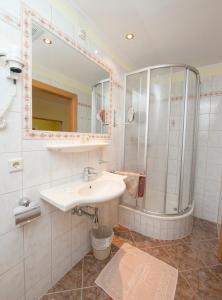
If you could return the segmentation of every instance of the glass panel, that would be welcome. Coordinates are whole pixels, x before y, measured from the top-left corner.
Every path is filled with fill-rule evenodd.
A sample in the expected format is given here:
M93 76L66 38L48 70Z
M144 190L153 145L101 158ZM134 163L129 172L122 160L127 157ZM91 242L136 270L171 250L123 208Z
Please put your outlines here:
M94 131L101 133L102 129L101 127L102 125L100 121L101 120L98 120L97 116L98 110L99 112L102 107L102 85L101 83L95 86L95 112L96 116L95 114L96 126L96 130Z
M188 80L187 109L187 114L185 128L185 136L184 155L183 172L182 176L181 189L181 194L180 211L187 208L191 202L191 196L193 180L192 175L192 165L193 167L192 160L194 143L195 127L195 116L197 96L197 78L195 73L191 71L188 71Z
M107 114L109 110L109 81L105 81L107 82L103 82L103 101L102 110L104 110ZM106 115L105 121L106 122L102 123L102 134L104 134L108 133L108 126L109 124L107 122L109 118L108 119Z
M107 121L108 120L108 116L107 116L109 108L109 81L103 81L93 87L92 96L92 118L91 124L92 132L95 132L103 134L108 133L108 125L109 125Z
M192 161L194 144L195 124L195 115L197 96L197 78L195 73L182 67L153 68L150 72L149 103L148 121L147 118L147 72L142 72L128 76L126 81L125 126L125 139L124 170L129 171L144 172L146 176L145 196L143 201L133 199L126 192L123 197L123 202L154 213L176 214L188 208L192 201L192 183L193 165ZM147 155L145 158L145 153L146 139L147 141ZM146 127L148 127L148 132L146 137Z
M141 172L145 172L144 160L145 140L146 118L147 92L147 72L143 72L127 76L126 89L125 119L126 124L125 131L125 149L124 170L130 171Z
M124 159L124 170L129 171L145 173L145 142L146 118L147 96L147 71L127 76L126 85L126 91L125 114L125 136ZM126 192L123 197L123 202L143 209L143 197L136 199L132 197Z
M171 79L170 102L169 128L169 143L168 168L167 175L166 198L166 214L174 214L178 212L179 194L180 187L181 165L183 135L184 106L186 75L186 71L184 68L172 67Z
M159 69L151 70L150 89L149 111L148 124L148 142L147 165L147 179L146 190L145 209L150 210L148 211L163 213L165 210L165 200L166 180L167 170L168 148L169 119L170 108L169 101L169 97L171 77L171 68L163 68Z

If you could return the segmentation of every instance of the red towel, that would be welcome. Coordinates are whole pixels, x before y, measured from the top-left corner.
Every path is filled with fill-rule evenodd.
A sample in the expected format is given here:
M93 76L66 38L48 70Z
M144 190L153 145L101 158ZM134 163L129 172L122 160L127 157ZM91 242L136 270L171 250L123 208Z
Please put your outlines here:
M138 197L142 197L144 196L145 186L145 177L146 176L142 175L139 177L138 192Z

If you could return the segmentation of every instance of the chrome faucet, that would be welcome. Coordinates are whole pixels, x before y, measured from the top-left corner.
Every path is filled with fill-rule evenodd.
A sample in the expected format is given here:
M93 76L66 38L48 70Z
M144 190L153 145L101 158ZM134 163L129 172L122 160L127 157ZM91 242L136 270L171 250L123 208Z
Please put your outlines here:
M95 172L95 168L91 167L85 167L83 171L83 181L89 181L94 179L97 174L97 172Z

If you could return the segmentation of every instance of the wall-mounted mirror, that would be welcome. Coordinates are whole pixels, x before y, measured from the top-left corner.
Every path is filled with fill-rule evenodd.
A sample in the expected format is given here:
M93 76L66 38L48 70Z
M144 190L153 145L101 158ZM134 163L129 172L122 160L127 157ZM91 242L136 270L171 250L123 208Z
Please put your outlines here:
M32 130L87 133L107 134L109 130L110 91L110 74L98 64L84 55L62 39L32 19L32 111Z

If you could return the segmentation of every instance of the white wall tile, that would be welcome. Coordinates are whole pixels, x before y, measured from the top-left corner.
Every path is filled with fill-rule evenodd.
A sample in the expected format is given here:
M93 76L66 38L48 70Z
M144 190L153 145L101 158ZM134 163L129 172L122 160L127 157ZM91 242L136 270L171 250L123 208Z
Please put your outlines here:
M83 172L84 167L90 166L89 165L89 160L88 153L73 153L73 169L75 174L82 174Z
M198 147L207 147L208 143L208 132L207 130L205 131L199 131L198 134ZM210 133L209 134L210 136Z
M75 257L75 253L79 251L81 247L81 235L80 228L81 228L80 226L76 226L76 228L73 228L71 234L71 238L72 248L71 253L72 251L72 256L74 255Z
M207 160L209 162L217 164L222 164L222 161L221 148L217 147L208 147Z
M44 247L45 248L49 249L51 246L51 221L50 216L42 216L36 220L24 226L24 254L26 257L33 254L37 251L41 251Z
M23 184L24 188L47 183L50 182L50 157L48 151L31 151L27 152L23 152L24 165L23 178Z
M23 139L22 142L22 147L23 151L38 151L36 150L42 151L46 151L46 145L51 141L49 140L29 140ZM55 142L57 142L56 140Z
M21 127L21 114L16 112L9 112L7 115L7 125L5 129L6 130L1 130L1 138L0 149L0 153L5 152L17 152L21 151L21 134L22 136Z
M219 198L220 190L220 181L208 180L207 178L205 185L206 183L205 188L205 196L215 196Z
M50 273L46 275L47 276L41 278L27 293L26 291L26 300L34 300L38 299L50 289L52 285L51 280L51 271Z
M73 174L73 157L72 153L68 153L52 152L50 156L51 172L51 179L54 180L60 179L66 177L72 176Z
M21 195L21 191L17 191L10 193L1 195L0 198L0 235L10 231L16 228L14 212L13 213L14 208L18 206L18 202Z
M53 8L52 11L52 23L58 28L62 31L66 33L73 41L75 37L75 31L74 24L73 24L58 11L57 9Z
M208 114L203 114L199 116L199 130L208 130L209 125L210 115Z
M209 179L217 181L221 181L220 180L222 172L222 164L213 163L212 161L208 161L207 163L206 170L206 178Z
M222 131L209 131L209 135L208 142L210 147L222 147Z
M8 160L11 159L17 158L21 158L21 153L17 152L15 153L6 153L0 154L0 166L1 174L5 174L2 176L1 175L0 186L0 194L4 194L12 192L20 189L22 185L22 172L19 172L9 173L8 164Z
M210 97L210 112L209 109L209 97L202 97L200 101L200 125L199 130L206 130L204 131L199 131L198 140L198 146L196 166L195 193L194 192L195 206L195 215L202 218L207 219L216 223L218 213L219 193L221 186L222 164L221 148L222 146L222 106L221 101L222 97L218 94ZM202 93L206 92L209 93L221 91L222 87L222 75L212 76L212 81L209 76L202 81L201 90Z
M211 99L211 107L210 112L212 113L221 114L222 112L222 96L212 96Z
M212 91L215 92L221 91L222 75L220 74L212 76Z
M209 129L212 130L222 130L222 126L221 122L222 118L222 113L218 114L210 114L210 124Z
M195 182L194 192L194 196L196 195L203 196L205 191L205 179L204 177L200 178L202 177L196 177Z
M71 231L67 231L69 232L64 233L59 237L53 240L52 243L52 267L54 268L61 261L63 261L67 259L70 263L70 268L71 266Z
M211 110L211 101L210 97L202 97L200 100L199 110L200 114L204 114L208 113L209 114Z
M140 212L126 207L121 205L120 208L119 223L125 226L128 226L128 219L122 216L128 216L132 214L134 220L138 220L138 215L140 219L140 222L137 222L137 229L136 231L146 236L147 236L159 239L165 239L169 240L182 238L190 234L192 230L192 225L193 219L192 215L190 216L186 216L186 219L182 218L177 220L171 220L173 219L168 220L164 218L156 218L150 215L146 214Z
M0 283L1 299L8 300L24 300L24 267L22 262L18 264L13 268L8 271L8 272L3 274L0 278Z
M52 239L55 239L65 233L70 230L71 224L71 216L70 212L65 213L61 211L57 210L51 214L52 222Z
M17 229L13 230L5 234L0 236L0 275L6 272L13 267L22 261L23 255L23 231L22 227Z
M56 208L40 198L40 191L50 188L50 184L42 184L44 185L40 185L28 188L23 189L23 195L21 196L29 198L31 201L41 206L41 215L44 215L56 210Z
M70 257L68 257L63 260L58 260L52 269L52 285L53 285L60 279L65 275L65 273L69 271L71 267L71 261Z
M41 279L42 278L46 277L51 271L51 248L45 247L41 248L36 251L31 255L25 258L25 283L26 291L28 291L32 289Z

